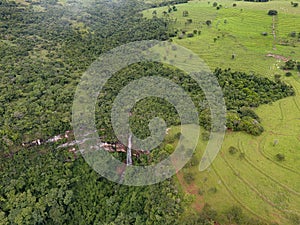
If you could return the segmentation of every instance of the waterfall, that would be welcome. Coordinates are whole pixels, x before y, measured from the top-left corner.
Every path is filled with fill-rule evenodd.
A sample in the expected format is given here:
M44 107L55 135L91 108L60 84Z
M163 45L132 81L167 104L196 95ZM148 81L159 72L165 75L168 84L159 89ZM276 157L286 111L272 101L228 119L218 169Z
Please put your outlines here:
M132 165L132 161L131 146L131 142L132 136L130 133L128 140L127 156L127 165Z

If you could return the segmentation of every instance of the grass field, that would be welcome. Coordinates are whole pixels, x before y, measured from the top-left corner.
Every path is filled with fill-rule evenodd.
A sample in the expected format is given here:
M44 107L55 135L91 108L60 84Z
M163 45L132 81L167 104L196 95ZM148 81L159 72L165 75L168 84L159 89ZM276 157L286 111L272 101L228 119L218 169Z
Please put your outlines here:
M228 209L229 206L236 205L240 205L245 211L250 216L256 217L266 221L274 221L280 224L297 224L290 221L289 218L294 215L300 215L300 151L300 114L299 107L300 101L299 96L284 99L276 102L271 105L264 105L259 107L256 111L261 118L265 131L260 137L254 137L244 133L227 132L221 151L215 160L211 168L203 172L199 172L198 166L183 169L181 173L193 173L195 177L194 185L203 193L203 201L212 205L220 214ZM197 148L195 157L200 159L205 149L206 143L200 141ZM287 81L300 91L300 83L293 78L291 78ZM284 154L286 158L283 162L279 162L274 155L279 153ZM231 146L238 148L238 152L232 156L227 150ZM172 127L170 134L175 134L179 131L179 127ZM217 188L217 193L211 192L212 188ZM245 153L244 158L240 158L240 153ZM274 140L278 143L274 147Z
M190 34L194 29L201 30L201 34L191 38L178 39L177 37L173 38L174 42L190 49L196 53L213 69L217 67L225 68L229 67L235 70L243 71L247 72L252 71L259 74L271 77L276 73L283 74L282 70L276 68L280 63L270 57L265 57L269 53L280 55L289 58L300 59L300 51L296 51L300 47L300 42L295 42L296 47L290 46L283 46L279 44L283 40L291 40L288 35L293 31L300 31L300 23L294 22L300 20L300 8L291 7L290 1L275 1L264 3L255 3L225 0L218 3L223 6L219 11L206 1L192 1L186 4L181 4L176 6L178 10L167 15L167 18L172 21L174 29L183 30ZM163 17L163 11L167 11L168 7L164 7L151 9L143 12L146 17L152 17L152 11L157 10L157 16ZM268 9L275 9L279 12L274 22L276 38L275 43L272 33L273 17L267 15ZM185 10L189 12L189 17L183 17L182 14ZM211 27L205 24L206 19L212 21ZM192 19L192 24L186 24L187 19ZM269 36L263 36L261 32L267 32ZM230 59L233 53L236 56L234 60ZM238 5L235 7L231 6L234 2ZM218 39L214 43L214 38Z
M299 224L295 217L300 215L300 81L299 74L295 70L292 77L282 76L282 80L292 85L296 91L296 96L287 98L268 105L262 105L255 110L262 120L265 131L260 137L251 136L244 133L227 132L222 148L211 168L200 173L197 166L185 168L179 173L194 173L195 179L192 185L203 192L202 201L209 203L219 212L221 222L223 219L222 212L226 211L231 205L240 205L249 216L256 217L269 222L276 222L280 224ZM290 1L275 1L264 3L255 3L225 0L217 2L223 6L219 11L206 1L192 1L186 4L177 5L177 12L168 13L168 17L173 23L173 28L191 33L194 29L201 30L201 34L190 38L185 37L181 40L174 36L173 41L195 52L209 65L212 70L216 67L226 68L230 67L234 70L248 72L252 71L262 76L266 76L273 79L275 74L284 75L285 72L278 67L283 64L283 60L267 57L268 53L293 59L300 60L300 43L288 36L293 31L300 32L300 8L291 7ZM167 11L168 7L146 10L143 14L147 17L152 17L152 12L156 9L158 17L163 17L163 11ZM199 141L195 157L200 159L207 143ZM278 16L274 17L266 15L269 9L274 9L278 11ZM228 149L231 145L239 149L235 155L230 154ZM285 161L278 161L275 156L280 153L285 155ZM179 131L179 127L172 127L170 134L175 134ZM184 9L190 13L188 17L181 16ZM212 21L211 27L205 24L206 19ZM192 19L192 24L186 24L187 19ZM290 44L286 46L281 44L288 40ZM263 32L268 32L267 36L260 35ZM188 189L185 184L184 190L189 193ZM235 53L235 59L230 58ZM237 6L233 7L234 2ZM195 199L199 200L199 196Z

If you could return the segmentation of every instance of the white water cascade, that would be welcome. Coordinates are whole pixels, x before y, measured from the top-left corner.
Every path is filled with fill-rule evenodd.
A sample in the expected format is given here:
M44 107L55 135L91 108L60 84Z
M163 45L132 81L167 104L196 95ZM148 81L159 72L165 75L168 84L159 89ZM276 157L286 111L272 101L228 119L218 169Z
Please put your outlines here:
M127 165L127 166L130 165L132 165L132 161L131 146L132 145L131 142L132 136L130 133L128 140L127 156L127 161L126 159Z

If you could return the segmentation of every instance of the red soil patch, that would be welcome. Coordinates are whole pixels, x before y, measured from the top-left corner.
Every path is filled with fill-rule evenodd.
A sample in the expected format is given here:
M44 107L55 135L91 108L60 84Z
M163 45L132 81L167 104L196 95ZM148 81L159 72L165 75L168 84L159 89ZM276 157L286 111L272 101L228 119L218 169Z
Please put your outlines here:
M286 62L290 59L283 56L269 53L270 54L265 55L268 57L272 57L276 59L281 60L285 62Z
M183 188L183 189L186 193L191 194L195 196L195 200L192 204L192 207L198 212L199 212L203 209L204 205L204 202L202 196L199 195L198 192L199 189L197 187L194 183L188 184L184 181L183 174L182 172L177 172L176 174L179 182Z
M122 175L126 169L126 165L124 162L124 164L118 167L117 167L116 171L118 175Z

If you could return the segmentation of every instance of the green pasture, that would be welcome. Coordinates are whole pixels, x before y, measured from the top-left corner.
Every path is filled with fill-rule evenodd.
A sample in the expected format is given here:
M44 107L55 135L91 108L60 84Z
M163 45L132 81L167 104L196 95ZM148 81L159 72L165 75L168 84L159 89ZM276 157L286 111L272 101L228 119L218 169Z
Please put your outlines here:
M235 70L250 72L254 72L266 76L271 77L275 74L283 74L282 70L276 68L283 63L276 59L265 56L269 53L295 59L300 59L300 51L296 51L300 44L288 35L293 31L300 32L300 23L295 21L300 21L300 8L291 7L290 1L275 1L264 3L256 3L237 1L215 1L222 5L222 9L218 10L212 6L213 2L203 1L192 1L186 4L176 5L177 11L163 15L163 11L168 11L168 7L155 8L147 10L143 12L144 16L151 17L154 10L156 11L158 17L165 17L173 24L171 29L180 31L184 30L187 33L191 33L195 30L201 30L201 35L196 34L193 38L184 37L183 39L173 38L174 42L194 51L209 65L212 70L216 67L220 67L225 68L229 67ZM272 28L273 20L272 16L267 15L269 9L276 9L279 15L274 18L276 40L274 40ZM208 20L212 20L212 24L208 26L204 23ZM188 11L188 17L183 17L183 11ZM289 41L289 46L281 45L284 41ZM188 19L193 19L191 24L186 23ZM267 36L262 35L263 32L268 32ZM231 59L234 53L236 59ZM235 3L236 7L231 6Z
M163 11L167 11L168 7L150 9L143 12L145 17L151 17L155 9L158 17L167 17L172 23L172 29L185 30L187 34L200 29L202 34L189 38L185 36L182 40L177 37L172 38L174 42L195 52L207 63L212 70L217 67L228 68L239 71L252 72L273 79L274 74L281 74L284 81L292 85L296 91L296 96L283 99L271 104L259 106L256 110L266 131L261 136L256 137L243 133L227 132L220 152L210 168L203 172L199 172L198 166L183 168L183 174L192 172L195 178L195 184L203 194L203 201L208 203L219 212L221 222L225 217L224 213L231 205L238 205L242 207L247 215L269 222L276 222L280 224L296 224L292 218L300 215L300 86L299 72L293 71L293 76L288 78L284 76L285 72L279 67L284 64L283 60L267 57L269 53L300 61L300 42L288 35L293 31L300 32L300 8L291 7L290 1L273 1L265 3L256 3L237 1L215 1L223 6L219 11L206 1L192 1L186 4L176 5L178 11L163 15ZM195 156L199 161L207 145L200 137ZM278 11L278 15L274 17L266 15L269 9L274 9ZM231 146L237 147L238 152L232 155L227 149ZM170 131L170 135L175 134L179 131L179 127L173 127ZM281 161L277 159L276 154L282 154L285 158ZM183 10L190 12L187 18L182 16ZM205 24L206 19L212 21L211 27ZM192 19L192 24L186 24L187 19ZM267 32L268 36L263 36L261 32ZM276 37L273 36L273 22ZM289 42L283 46L282 42ZM231 59L234 53L235 58ZM233 7L234 2L237 6Z
M247 215L258 218L264 221L275 222L282 224L295 224L289 218L294 215L300 215L300 153L300 108L299 110L300 100L298 95L281 100L269 105L263 105L257 108L256 112L262 120L265 131L261 136L256 137L240 132L227 132L220 152L210 168L203 172L199 172L198 165L182 169L183 173L188 173L192 172L195 178L194 182L203 194L203 201L210 204L219 212L221 219L225 219L223 214L231 205L238 205L242 207ZM194 155L199 161L204 151L207 143L202 141L200 135L198 145ZM286 81L290 83L298 90L300 90L300 83L293 78L290 78ZM179 132L180 127L172 127L170 131L170 135L174 135ZM232 155L228 150L230 146L236 147L239 151ZM279 153L284 154L285 160L279 162L276 156ZM216 192L211 191L216 188Z

